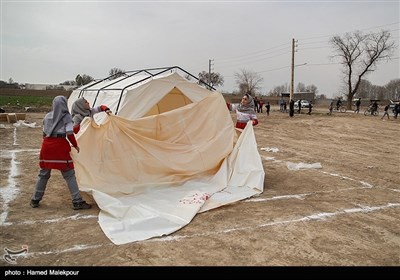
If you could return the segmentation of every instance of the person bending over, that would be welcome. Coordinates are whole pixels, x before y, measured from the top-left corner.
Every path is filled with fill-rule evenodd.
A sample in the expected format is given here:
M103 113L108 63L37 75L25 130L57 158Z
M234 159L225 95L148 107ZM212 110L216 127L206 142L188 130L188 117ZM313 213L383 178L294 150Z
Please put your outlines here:
M80 128L80 124L85 117L89 117L93 118L94 115L103 111L107 113L108 115L111 114L111 111L107 106L103 105L98 106L91 108L89 102L83 97L81 97L74 102L71 109L72 119L74 124L73 128L73 132L76 134L79 132Z

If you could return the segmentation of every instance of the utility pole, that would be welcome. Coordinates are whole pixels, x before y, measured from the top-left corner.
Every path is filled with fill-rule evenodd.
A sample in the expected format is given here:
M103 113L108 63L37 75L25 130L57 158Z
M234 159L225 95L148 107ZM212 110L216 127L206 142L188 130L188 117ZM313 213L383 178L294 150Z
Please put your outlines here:
M291 80L290 95L290 99L291 101L294 97L294 60L295 44L295 40L293 37L292 42L292 55L291 72Z
M210 59L209 60L209 72L208 83L210 86L211 88L211 73L212 61L214 60Z

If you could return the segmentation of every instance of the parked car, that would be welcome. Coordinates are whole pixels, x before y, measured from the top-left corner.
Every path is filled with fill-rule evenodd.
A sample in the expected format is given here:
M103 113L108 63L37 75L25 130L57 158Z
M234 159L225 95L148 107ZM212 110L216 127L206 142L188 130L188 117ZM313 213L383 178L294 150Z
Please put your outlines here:
M301 104L301 108L309 108L310 106L310 105L309 101L305 100L301 100L300 102ZM298 108L298 101L300 100L296 100L294 104L295 108Z

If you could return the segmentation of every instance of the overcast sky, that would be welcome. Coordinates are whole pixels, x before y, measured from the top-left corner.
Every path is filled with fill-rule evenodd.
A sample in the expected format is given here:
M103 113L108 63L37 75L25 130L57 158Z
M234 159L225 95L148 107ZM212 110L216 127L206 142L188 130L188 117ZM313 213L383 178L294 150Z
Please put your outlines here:
M314 84L319 90L318 94L334 97L339 95L341 79L341 66L331 57L334 53L328 41L332 36L360 30L364 32L377 32L383 29L390 31L395 41L399 46L400 6L398 1L167 1L1 1L1 80L6 81L11 78L19 83L57 84L69 80L74 80L77 74L86 74L96 78L107 77L110 69L115 67L125 70L133 70L177 65L196 76L202 71L207 71L212 58L212 71L220 73L226 82L218 90L228 92L238 89L233 75L242 69L259 73L263 80L261 85L263 94L277 86L290 83L291 45L293 37L297 42L295 65L307 63L307 65L295 67L295 86L299 81L307 85ZM390 62L382 61L375 72L366 78L375 85L384 85L391 80L400 78L399 48Z

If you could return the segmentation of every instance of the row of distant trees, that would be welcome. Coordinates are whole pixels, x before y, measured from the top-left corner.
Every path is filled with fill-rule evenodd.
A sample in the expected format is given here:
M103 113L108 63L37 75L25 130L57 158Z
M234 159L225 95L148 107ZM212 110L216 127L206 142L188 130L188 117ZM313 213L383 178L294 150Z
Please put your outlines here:
M379 86L373 85L365 78L369 72L375 71L380 61L390 59L396 48L395 41L392 40L390 32L385 29L380 32L364 34L360 31L346 34L342 36L337 35L329 39L335 53L335 57L339 58L342 65L343 83L337 97L345 95L349 109L354 98L385 99L400 99L400 79L392 80L384 86ZM242 69L234 75L237 88L239 94L249 93L254 96L264 94L260 92L263 79L257 72ZM204 84L210 88L215 88L224 84L224 78L220 73L203 71L198 74L198 84ZM78 87L92 82L94 78L86 74L78 74L74 80L64 82L59 85L77 86ZM302 83L297 83L296 92L314 92L316 98L325 98L324 94L318 95L318 88L314 84L306 85ZM287 84L275 87L265 95L273 96L277 96L284 92L289 92L289 86ZM119 68L113 68L108 72L111 79L125 75L126 71ZM12 86L19 85L10 78L8 86ZM7 84L1 81L0 86Z

